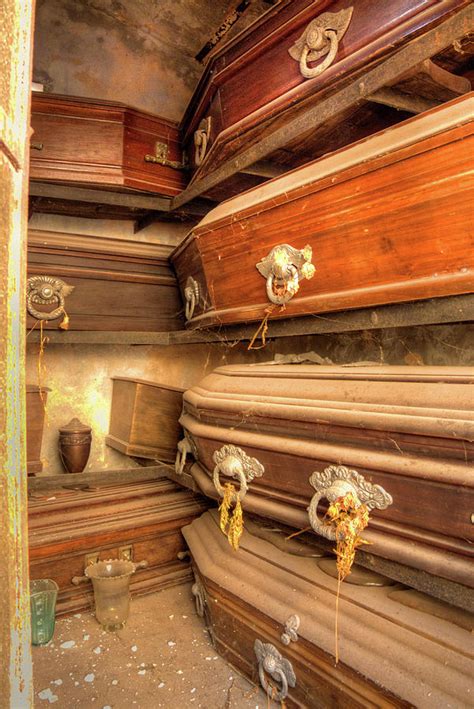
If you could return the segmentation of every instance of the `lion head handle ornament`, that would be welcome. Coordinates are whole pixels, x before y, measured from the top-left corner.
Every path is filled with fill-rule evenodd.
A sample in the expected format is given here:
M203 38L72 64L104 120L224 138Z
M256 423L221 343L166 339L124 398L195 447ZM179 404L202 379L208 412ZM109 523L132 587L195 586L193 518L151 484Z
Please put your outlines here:
M27 282L27 286L26 301L28 313L37 320L49 321L54 320L62 316L66 319L65 304L65 298L74 290L74 286L70 286L60 279L52 276L44 275L30 277ZM37 310L34 305L57 305L54 309L48 312Z

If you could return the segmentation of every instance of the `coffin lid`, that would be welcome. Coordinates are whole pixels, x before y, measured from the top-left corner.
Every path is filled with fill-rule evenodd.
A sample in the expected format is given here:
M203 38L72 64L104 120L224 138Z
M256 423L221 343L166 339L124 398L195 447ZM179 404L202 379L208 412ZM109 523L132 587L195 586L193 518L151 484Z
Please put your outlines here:
M241 419L254 422L259 419L274 419L290 422L315 423L411 433L474 441L474 412L472 408L474 371L471 367L352 366L287 365L233 365L220 367L184 394L185 408L192 411L196 417L204 419L233 414ZM262 431L266 424L262 421Z

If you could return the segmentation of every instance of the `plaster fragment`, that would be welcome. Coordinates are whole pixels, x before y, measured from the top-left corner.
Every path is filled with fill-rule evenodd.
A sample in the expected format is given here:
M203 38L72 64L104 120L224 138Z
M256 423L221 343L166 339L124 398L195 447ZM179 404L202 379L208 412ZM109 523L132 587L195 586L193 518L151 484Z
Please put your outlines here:
M96 676L92 673L88 673L84 678L84 681L90 683L91 683L94 681L95 677Z
M51 689L49 688L48 688L43 690L38 693L39 698L43 700L48 700L49 703L54 703L58 701L58 696L52 693Z
M64 641L60 646L60 648L65 649L69 649L75 646L75 644L76 644L74 640Z

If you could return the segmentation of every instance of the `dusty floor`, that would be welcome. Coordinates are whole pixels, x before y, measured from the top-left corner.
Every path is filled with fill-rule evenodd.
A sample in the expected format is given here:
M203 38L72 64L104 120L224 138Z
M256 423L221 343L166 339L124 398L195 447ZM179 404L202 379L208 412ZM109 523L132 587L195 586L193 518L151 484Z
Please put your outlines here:
M200 707L216 709L267 708L267 699L263 692L252 685L216 654L202 620L197 616L189 585L164 590L160 593L132 600L130 616L126 628L116 633L104 632L91 613L87 612L57 621L53 639L48 645L33 648L35 694L35 707L46 707L53 703L57 709L68 709L72 707L108 709L123 709L134 706L140 709Z

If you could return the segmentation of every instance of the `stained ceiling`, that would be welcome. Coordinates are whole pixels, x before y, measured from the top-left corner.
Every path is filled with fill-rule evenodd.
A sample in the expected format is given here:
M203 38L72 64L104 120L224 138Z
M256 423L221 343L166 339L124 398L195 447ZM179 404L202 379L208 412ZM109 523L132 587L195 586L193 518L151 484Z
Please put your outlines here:
M44 90L55 93L119 101L156 113L172 120L179 121L203 70L203 65L194 58L232 10L243 3L230 0L36 0L36 15L33 80L44 85ZM271 6L268 0L253 0L229 33L228 38L243 29Z

